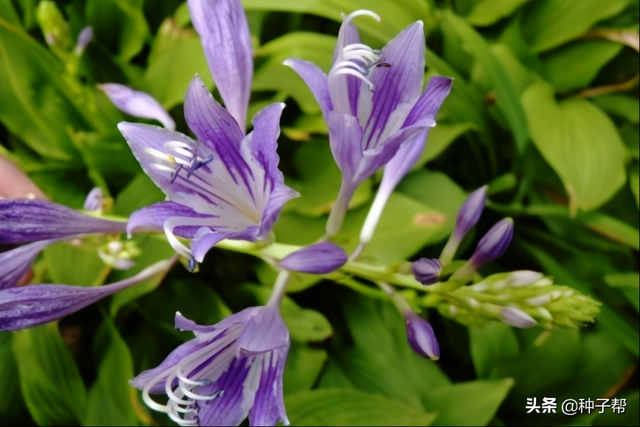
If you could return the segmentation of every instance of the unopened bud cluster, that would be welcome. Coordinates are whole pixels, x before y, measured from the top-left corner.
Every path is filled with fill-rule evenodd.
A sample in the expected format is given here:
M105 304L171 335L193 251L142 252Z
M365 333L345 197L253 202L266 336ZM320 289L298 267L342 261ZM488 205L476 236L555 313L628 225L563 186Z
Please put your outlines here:
M592 322L599 309L599 302L566 286L554 285L552 279L534 271L516 271L509 273L501 273L490 276L478 283L468 286L464 286L440 295L434 301L434 295L429 296L429 304L437 307L442 314L466 324L481 324L491 320L498 320L515 327L526 328L538 325L549 329L555 325L576 328L582 323Z

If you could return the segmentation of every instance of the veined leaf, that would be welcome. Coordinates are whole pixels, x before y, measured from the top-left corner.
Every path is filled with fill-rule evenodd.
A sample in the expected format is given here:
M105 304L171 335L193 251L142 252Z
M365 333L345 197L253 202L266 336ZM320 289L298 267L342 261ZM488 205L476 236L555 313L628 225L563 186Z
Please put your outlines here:
M570 99L557 103L554 98L553 87L544 83L535 83L523 94L522 99L534 143L545 159L561 178L570 197L570 213L575 214L577 209L590 210L597 208L611 198L625 182L625 170L626 150L610 118L591 103L583 99Z
M474 26L487 26L493 24L499 20L512 14L522 5L531 0L482 0L476 3L475 3L469 14L465 18L468 23Z

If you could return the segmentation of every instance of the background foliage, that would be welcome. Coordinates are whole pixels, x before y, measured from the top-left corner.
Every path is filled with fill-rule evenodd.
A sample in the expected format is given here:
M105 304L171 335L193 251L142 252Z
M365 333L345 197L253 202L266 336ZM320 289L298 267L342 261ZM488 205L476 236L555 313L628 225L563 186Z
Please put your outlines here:
M322 235L327 214L339 187L339 172L332 159L319 107L303 82L281 62L288 57L308 58L328 70L341 15L360 8L372 9L383 18L380 24L364 19L358 23L366 42L377 48L415 20L424 20L427 37L427 74L455 77L453 90L440 113L423 158L392 197L374 239L363 255L375 263L392 263L418 256L438 256L466 193L488 183L490 201L480 231L507 214L515 219L516 235L507 255L482 271L536 269L603 302L596 324L579 330L515 330L500 323L464 327L436 313L428 313L443 350L439 363L418 358L407 346L402 319L390 303L352 283L331 284L300 275L292 283L282 311L291 332L292 346L285 376L285 398L293 425L638 425L638 139L638 1L628 0L375 0L244 0L255 44L256 66L251 111L275 101L287 101L279 150L288 184L304 196L288 204L275 230L281 243L309 244ZM163 197L142 171L115 126L125 118L95 86L114 81L151 93L168 109L183 131L182 100L188 83L196 72L213 88L199 40L182 1L106 0L0 0L0 153L13 158L54 201L79 208L91 187L99 186L114 199L114 214L126 215ZM217 249L210 252L198 275L175 268L161 285L154 279L56 323L17 333L0 333L0 424L77 425L131 425L168 424L169 420L149 412L126 382L138 372L155 365L188 336L173 329L173 315L177 310L200 323L212 323L250 304L264 301L275 276L270 267L247 257ZM95 286L131 274L106 270L93 251L59 244L47 249L35 269L35 281ZM627 398L626 413L569 417L559 414L525 415L527 397L586 398ZM345 247L352 249L377 183L374 178L359 188L341 236ZM142 252L134 271L171 254L170 246L154 237L138 237ZM73 54L76 36L85 25L93 26L95 38L81 57Z

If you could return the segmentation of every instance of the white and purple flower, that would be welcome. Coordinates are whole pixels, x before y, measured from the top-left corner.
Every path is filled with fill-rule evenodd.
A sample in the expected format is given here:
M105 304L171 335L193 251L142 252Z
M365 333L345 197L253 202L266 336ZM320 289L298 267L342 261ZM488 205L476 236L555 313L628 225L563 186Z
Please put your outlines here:
M250 426L263 426L289 423L284 407L282 379L290 343L288 331L278 310L278 304L269 304L263 307L251 307L239 312L212 326L198 325L177 313L175 320L176 329L193 331L196 337L177 348L156 368L143 372L130 382L133 386L143 391L143 399L150 408L163 412L180 425L239 425L248 415ZM160 404L151 398L150 394L167 394L168 400L166 404Z
M335 159L343 174L341 189L327 224L327 236L339 232L350 200L358 185L391 160L403 144L426 138L426 130L435 125L435 115L451 87L451 78L438 78L422 93L425 63L425 45L422 21L416 22L405 29L380 51L360 43L358 32L352 22L355 17L364 15L380 20L375 13L363 9L352 13L345 18L339 33L334 55L334 63L328 75L324 74L315 64L306 61L291 59L284 62L296 71L309 87L320 105L329 129L330 144Z

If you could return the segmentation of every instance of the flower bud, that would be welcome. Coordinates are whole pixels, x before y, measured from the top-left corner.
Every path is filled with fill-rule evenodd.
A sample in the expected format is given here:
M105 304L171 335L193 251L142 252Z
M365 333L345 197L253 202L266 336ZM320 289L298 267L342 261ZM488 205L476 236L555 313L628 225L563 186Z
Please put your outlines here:
M85 200L84 205L84 210L92 212L95 211L102 211L103 192L98 186L90 191Z
M440 349L432 327L427 321L415 313L411 311L403 313L406 320L407 334L408 341L411 348L414 352L424 357L434 360L438 360L440 356Z
M536 320L529 315L523 311L517 308L513 307L504 307L501 312L501 320L505 323L512 326L520 328L529 328L534 326L537 324Z
M89 43L93 40L93 28L90 26L86 26L79 32L74 52L77 56L83 53Z
M280 263L281 268L291 271L313 274L327 274L343 266L347 261L348 257L345 251L338 246L330 242L324 242L305 247L286 256Z
M508 247L513 236L513 220L510 218L506 218L497 223L483 236L469 262L475 269L502 256Z
M486 201L487 187L486 185L471 193L467 198L459 210L457 216L455 229L453 233L454 238L459 241L476 225L483 211Z
M442 263L437 259L422 258L412 263L412 270L415 277L418 281L424 285L429 285L437 282L438 278L442 271Z

